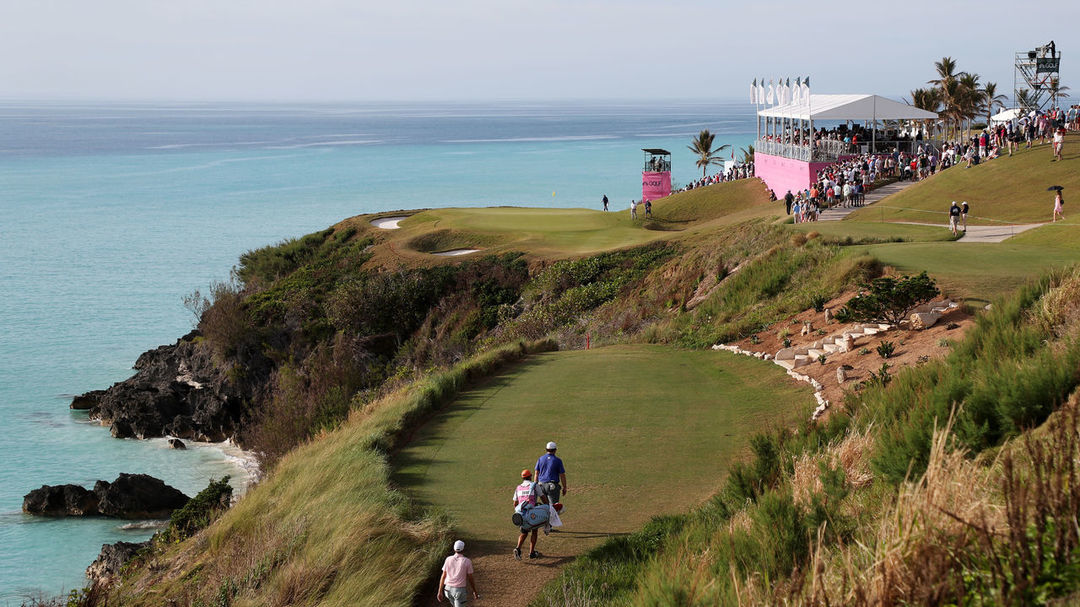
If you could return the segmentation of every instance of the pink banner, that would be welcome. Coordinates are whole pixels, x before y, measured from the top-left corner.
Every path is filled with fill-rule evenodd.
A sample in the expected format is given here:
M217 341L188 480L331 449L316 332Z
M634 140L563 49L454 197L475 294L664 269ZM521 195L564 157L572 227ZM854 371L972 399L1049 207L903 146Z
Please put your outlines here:
M667 171L663 172L642 172L642 200L648 200L653 201L670 195L672 189L670 172Z

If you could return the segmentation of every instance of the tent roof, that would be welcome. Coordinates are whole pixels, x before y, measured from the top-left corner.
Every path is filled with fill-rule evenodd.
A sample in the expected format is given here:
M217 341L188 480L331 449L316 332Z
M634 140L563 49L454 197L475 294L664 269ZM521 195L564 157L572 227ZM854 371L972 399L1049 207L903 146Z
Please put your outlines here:
M809 104L802 101L773 107L758 112L758 116L810 120L915 120L938 119L937 114L879 96L866 94L827 95L823 94L811 94Z
M641 150L645 152L654 155L670 155L670 152L666 150L657 148L646 148Z
M1024 112L1020 109L1014 108L1005 110L996 114L991 117L991 122L1008 122L1014 119L1021 117Z

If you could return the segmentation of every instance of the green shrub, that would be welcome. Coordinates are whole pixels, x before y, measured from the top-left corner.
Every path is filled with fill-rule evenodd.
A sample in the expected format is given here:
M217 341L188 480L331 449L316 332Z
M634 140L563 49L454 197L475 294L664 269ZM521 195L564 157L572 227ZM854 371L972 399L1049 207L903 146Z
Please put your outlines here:
M871 283L862 285L862 292L850 300L836 318L842 322L854 321L859 322L869 321L896 324L905 319L912 309L931 300L940 293L934 282L925 271L914 277L904 276L899 279L884 277L874 279Z
M884 359L888 359L895 351L895 345L892 341L883 340L876 348L877 353Z
M207 526L231 504L233 489L229 483L230 477L226 476L219 480L211 479L208 486L191 499L181 508L174 511L171 516L168 527L162 532L162 538L165 542L176 543L188 538Z

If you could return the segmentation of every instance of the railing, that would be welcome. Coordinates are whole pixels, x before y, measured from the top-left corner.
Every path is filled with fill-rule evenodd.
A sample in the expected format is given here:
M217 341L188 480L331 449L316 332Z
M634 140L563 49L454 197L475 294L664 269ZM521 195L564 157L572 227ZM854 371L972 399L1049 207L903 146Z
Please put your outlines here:
M865 141L854 144L841 141L827 139L814 141L814 147L812 155L810 145L758 139L755 143L755 150L767 154L808 162L834 162L845 156L872 153L882 154L896 151L912 155L918 153L920 146L926 151L932 150L936 153L940 153L940 142L925 140L887 140Z

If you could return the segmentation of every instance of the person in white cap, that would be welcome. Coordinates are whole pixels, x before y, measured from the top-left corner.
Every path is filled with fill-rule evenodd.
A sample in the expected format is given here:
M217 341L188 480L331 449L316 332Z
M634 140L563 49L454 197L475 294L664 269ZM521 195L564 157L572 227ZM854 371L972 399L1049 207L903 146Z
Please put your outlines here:
M539 458L535 467L535 473L533 478L537 483L541 496L545 503L552 505L561 502L560 498L568 492L564 465L561 459L555 455L557 448L556 442L548 442L546 446L546 453Z
M454 554L445 559L436 596L440 603L445 595L453 607L462 607L466 605L468 600L468 587L472 588L473 598L480 599L473 575L474 571L471 560L463 555L465 544L462 540L458 540L453 543Z

